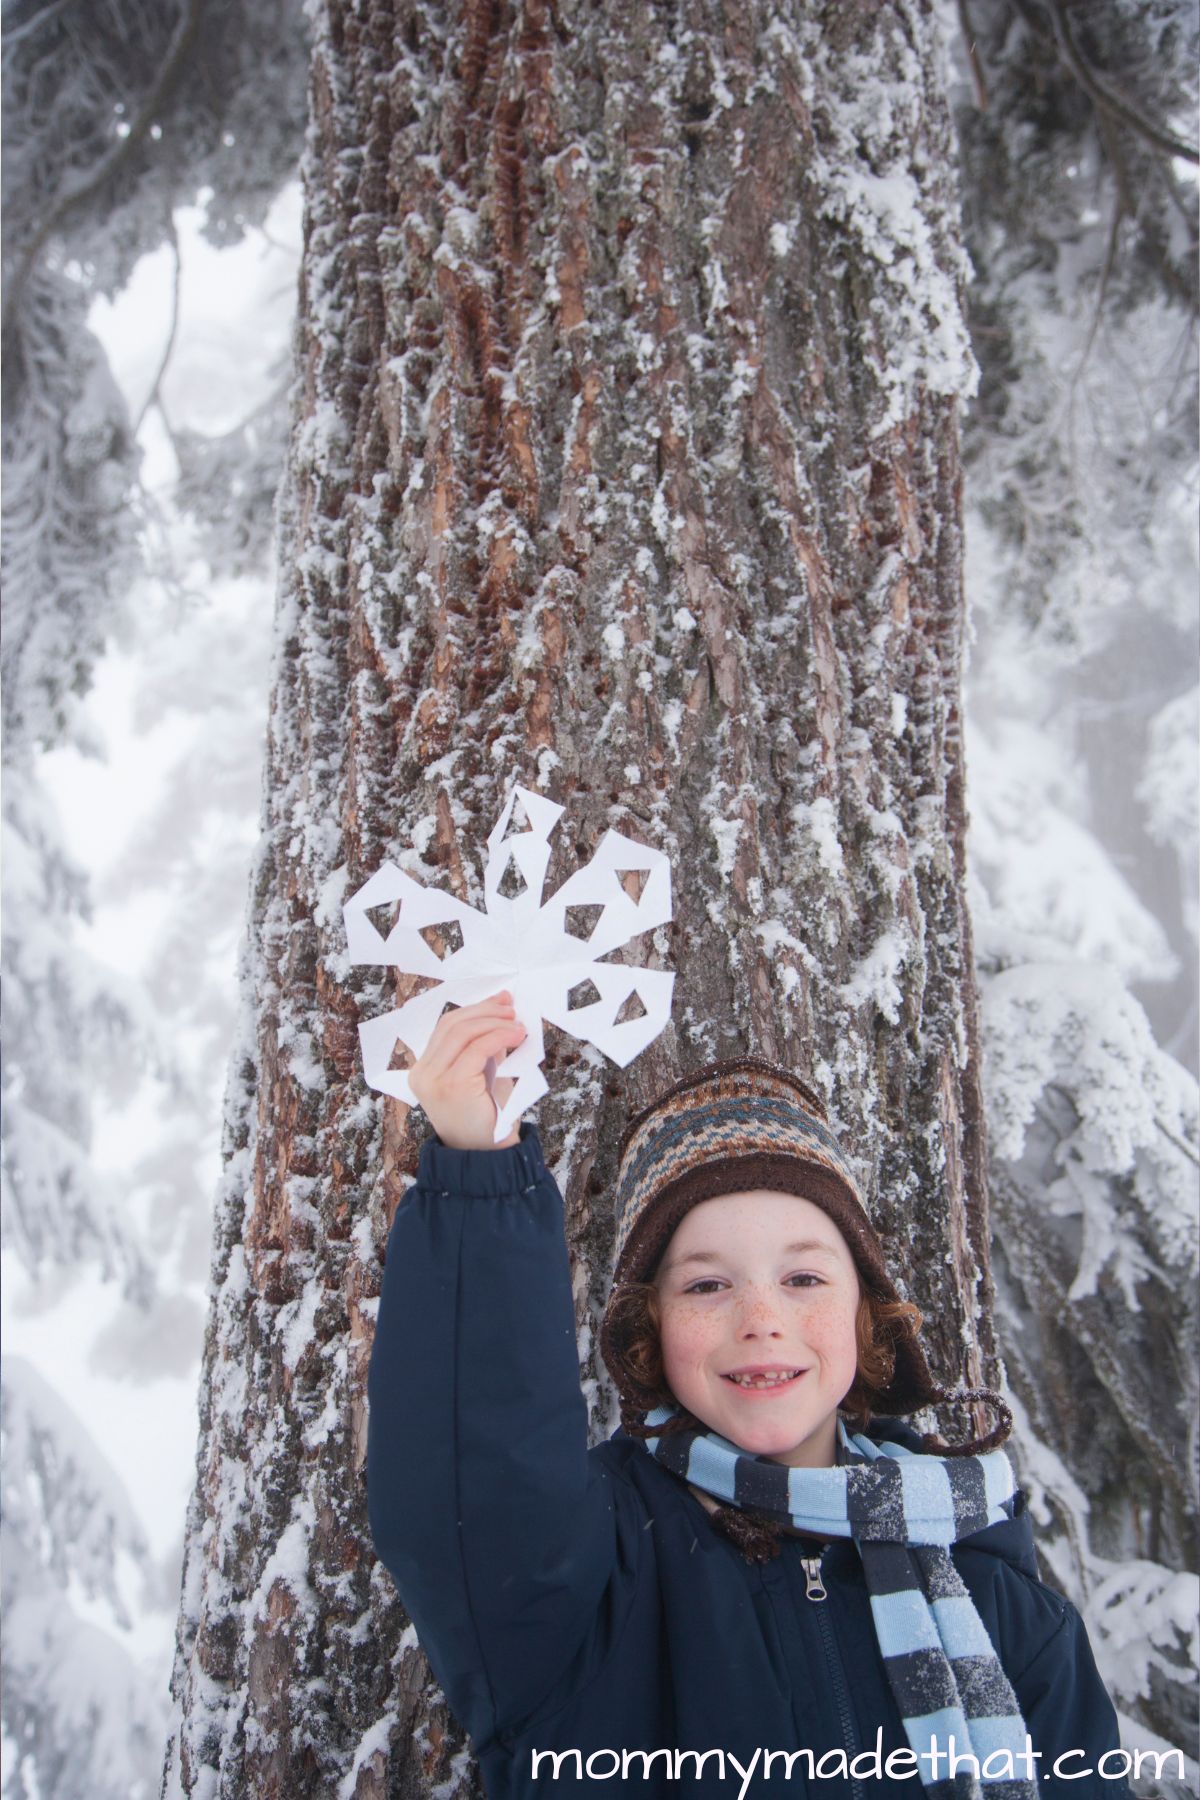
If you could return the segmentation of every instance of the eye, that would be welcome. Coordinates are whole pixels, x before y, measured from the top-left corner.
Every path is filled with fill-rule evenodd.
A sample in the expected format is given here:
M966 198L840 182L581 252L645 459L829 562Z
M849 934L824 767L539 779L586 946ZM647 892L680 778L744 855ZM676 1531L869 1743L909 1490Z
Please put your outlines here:
M785 1278L784 1285L802 1288L814 1288L825 1284L823 1279L815 1274L807 1272L797 1272Z
M705 1294L720 1291L722 1284L715 1278L700 1278L687 1286L683 1291L687 1294Z

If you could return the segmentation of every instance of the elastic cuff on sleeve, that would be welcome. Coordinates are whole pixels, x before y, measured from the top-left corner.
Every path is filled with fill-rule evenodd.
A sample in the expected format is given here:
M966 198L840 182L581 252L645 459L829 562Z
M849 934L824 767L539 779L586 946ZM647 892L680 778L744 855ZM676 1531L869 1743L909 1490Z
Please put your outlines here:
M521 1123L519 1144L491 1150L465 1150L448 1147L434 1134L421 1147L416 1182L417 1186L428 1191L450 1193L466 1197L490 1198L518 1194L534 1186L548 1176L536 1125L527 1120Z

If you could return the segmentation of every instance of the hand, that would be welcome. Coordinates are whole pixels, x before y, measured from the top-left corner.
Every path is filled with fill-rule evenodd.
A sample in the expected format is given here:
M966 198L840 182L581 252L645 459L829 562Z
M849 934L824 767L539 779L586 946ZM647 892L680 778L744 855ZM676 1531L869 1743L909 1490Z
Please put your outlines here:
M438 1020L424 1052L408 1072L410 1087L444 1145L457 1149L488 1149L506 1147L519 1142L519 1125L497 1145L493 1136L499 1109L507 1100L515 1083L512 1077L495 1080L495 1100L488 1091L486 1066L490 1058L498 1062L525 1039L525 1027L517 1021L510 995L506 990L486 1000L445 1012Z

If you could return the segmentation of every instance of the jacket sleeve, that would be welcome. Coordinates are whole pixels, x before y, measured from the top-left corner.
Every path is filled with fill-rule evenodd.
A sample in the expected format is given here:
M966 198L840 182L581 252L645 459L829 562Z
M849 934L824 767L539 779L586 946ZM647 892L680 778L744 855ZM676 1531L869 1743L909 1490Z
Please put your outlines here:
M368 1517L377 1553L389 1570L452 1708L478 1746L530 1713L583 1644L612 1571L616 1553L613 1509L604 1470L589 1457L561 1197L545 1165L535 1126L525 1123L519 1144L496 1150L456 1151L433 1138L422 1146L417 1179L397 1208L390 1235L369 1375Z
M1119 1753L1120 1739L1116 1713L1098 1673L1083 1621L1071 1603L1053 1596L1063 1613L1058 1625L1013 1683L1029 1735L1042 1754L1038 1769L1043 1794L1073 1796L1075 1800L1131 1800L1131 1792L1124 1774L1127 1759ZM1108 1751L1109 1755L1102 1775L1099 1768Z

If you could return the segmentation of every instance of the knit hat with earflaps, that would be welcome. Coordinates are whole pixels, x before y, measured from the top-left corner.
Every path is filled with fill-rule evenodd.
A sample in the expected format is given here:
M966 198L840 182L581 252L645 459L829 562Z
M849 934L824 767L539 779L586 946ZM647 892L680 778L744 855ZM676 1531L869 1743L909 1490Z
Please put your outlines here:
M882 1301L902 1300L887 1272L881 1242L863 1206L855 1180L828 1125L823 1103L798 1077L759 1058L747 1057L713 1064L667 1090L631 1120L622 1138L616 1193L616 1267L600 1340L602 1354L625 1403L630 1400L628 1375L622 1360L620 1299L632 1285L651 1280L671 1236L690 1208L713 1197L762 1189L797 1195L820 1207L839 1229L854 1259L863 1287ZM872 1398L872 1412L895 1415L910 1413L944 1398L944 1390L934 1381L911 1322L900 1318L893 1327L894 1372L885 1389Z

